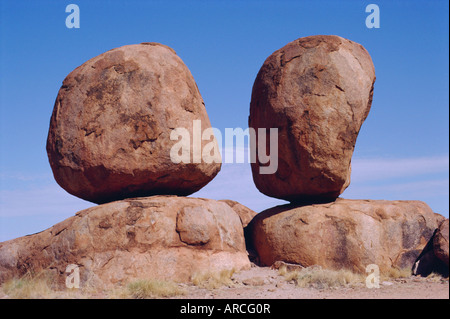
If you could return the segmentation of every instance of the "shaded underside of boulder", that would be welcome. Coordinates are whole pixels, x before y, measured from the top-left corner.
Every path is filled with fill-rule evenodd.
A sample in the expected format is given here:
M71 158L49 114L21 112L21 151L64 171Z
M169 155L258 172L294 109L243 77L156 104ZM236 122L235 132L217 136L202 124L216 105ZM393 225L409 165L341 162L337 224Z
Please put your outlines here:
M447 265L448 268L449 264L449 219L446 219L446 220L442 222L436 232L435 237L433 243L433 250L436 256L443 262Z
M449 236L449 221L447 218L445 221L441 222L439 226L435 231L430 239L416 260L412 268L412 273L415 275L419 275L425 277L433 273L439 274L445 277L449 277L449 244L448 240Z

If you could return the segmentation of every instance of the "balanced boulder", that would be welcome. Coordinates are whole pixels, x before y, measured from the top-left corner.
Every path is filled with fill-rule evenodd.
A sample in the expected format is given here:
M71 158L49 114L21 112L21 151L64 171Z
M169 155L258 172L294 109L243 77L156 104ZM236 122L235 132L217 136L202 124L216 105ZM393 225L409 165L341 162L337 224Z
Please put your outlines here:
M197 198L170 196L154 196L113 202L86 209L42 232L0 243L0 283L10 278L19 277L27 273L53 272L57 285L64 287L68 275L67 267L74 264L79 270L80 287L111 287L139 279L152 279L188 282L197 274L219 272L223 270L238 270L249 268L250 264L245 247L242 222L236 212L227 204L219 201Z
M323 204L305 205L285 205L272 208L258 214L249 225L252 243L262 265L272 265L275 261L280 261L297 264L306 267L317 265L331 269L348 269L358 272L364 272L368 265L375 264L383 271L388 271L391 267L411 269L415 261L431 237L434 231L445 218L441 215L434 213L426 203L419 201L350 200L338 198L335 202Z
M194 151L200 152L204 143L218 144L212 135L210 140L199 139L197 148L186 146L189 159L175 163L171 156L171 148L180 141L171 139L171 132L179 127L189 134L188 139L182 142L188 145L193 137L194 120L200 133L211 127L204 103L197 86L188 68L171 48L157 43L143 43L135 45L128 45L111 50L91 59L71 72L64 80L55 102L47 140L47 153L54 176L59 185L73 195L95 203L103 203L126 198L163 194L188 195L197 191L210 182L220 170L221 165L220 154L210 162L194 160Z
M328 36L320 35L297 39L278 50L268 57L258 73L254 83L250 106L249 126L255 130L257 144L261 137L258 129L265 128L267 134L270 128L278 128L278 168L274 174L260 174L260 168L271 164L261 160L257 151L256 160L252 165L253 178L257 188L263 193L269 196L296 202L313 202L333 200L339 196L350 183L351 159L359 131L370 110L375 79L375 71L370 55L361 45L338 36ZM270 140L266 135L266 143Z

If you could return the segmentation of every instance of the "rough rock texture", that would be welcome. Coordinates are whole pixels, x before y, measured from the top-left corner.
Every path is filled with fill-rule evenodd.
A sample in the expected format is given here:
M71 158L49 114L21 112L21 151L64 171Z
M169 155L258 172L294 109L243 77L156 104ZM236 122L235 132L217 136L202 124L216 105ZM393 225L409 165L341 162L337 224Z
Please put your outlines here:
M418 201L351 200L339 199L332 203L301 206L289 205L278 206L267 210L258 214L249 225L254 249L256 250L261 264L270 265L277 261L299 264L305 267L316 265L332 269L346 268L355 271L364 272L367 265L372 264L377 264L383 272L391 267L410 268L444 217L434 213L425 203Z
M257 214L256 212L238 202L231 200L221 200L219 201L224 202L228 204L239 216L241 220L243 227L245 228Z
M250 261L256 263L258 259L257 260L257 255L252 245L251 239L251 235L249 233L249 228L248 226L257 214L256 212L238 202L231 200L219 200L226 203L239 215L243 226L245 241L248 257Z
M47 152L54 176L59 185L71 194L96 203L103 203L126 198L162 194L186 195L196 192L213 179L220 169L221 163L194 163L191 146L191 163L171 163L170 150L177 141L170 140L170 134L173 128L186 128L193 139L193 120L201 120L201 130L211 127L204 103L190 71L172 49L157 43L143 43L136 45L128 45L111 50L93 58L77 68L66 77L58 94L51 119L47 143ZM201 146L211 142L206 139Z
M437 228L420 254L415 261L411 270L413 275L419 275L425 277L432 273L436 273L446 277L450 276L449 275L448 257L447 260L447 265L444 261L437 257L434 243L439 240L437 235L439 231L439 228ZM440 248L441 247L437 246L439 251L440 252Z
M258 189L266 195L290 201L308 202L333 200L343 192L350 182L351 159L358 133L371 108L375 75L374 67L370 55L361 45L337 36L325 36L321 35L297 39L276 51L266 59L257 76L253 88L250 107L249 126L255 129L266 128L278 128L278 170L273 174L260 174L260 163L258 153L256 162L252 164L253 179Z
M449 219L447 219L441 223L435 235L433 243L433 249L436 256L447 265L447 269L449 265Z
M237 270L249 268L250 264L245 247L242 224L238 215L226 204L215 200L169 196L155 196L113 202L84 210L42 232L0 243L0 283L13 276L20 276L27 272L38 272L44 269L52 271L56 274L60 285L64 285L66 276L65 271L69 264L79 265L80 277L80 286L105 287L128 282L139 278L181 281L189 281L194 273L214 272L233 268Z

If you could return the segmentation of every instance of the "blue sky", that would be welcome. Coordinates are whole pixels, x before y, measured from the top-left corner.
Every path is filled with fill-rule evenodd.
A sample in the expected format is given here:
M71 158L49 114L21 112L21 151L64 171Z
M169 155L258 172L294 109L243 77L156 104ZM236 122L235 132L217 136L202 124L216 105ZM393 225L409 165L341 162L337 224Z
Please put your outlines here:
M334 1L232 1L91 1L69 0L39 1L1 0L0 5L0 241L40 231L72 215L79 210L94 205L66 193L54 181L48 161L45 146L51 112L62 81L69 72L89 59L115 47L142 42L160 42L173 48L191 71L203 96L212 125L224 132L224 128L246 128L253 81L264 60L274 51L300 37L319 34L335 34L362 44L372 56L377 78L371 111L360 132L353 157L352 184L341 196L345 198L396 199L414 199L426 201L434 211L448 217L449 205L449 3L443 0L373 1L348 0ZM253 184L248 164L224 164L221 172L213 181L193 196L235 199L259 212L283 202L260 194ZM80 9L80 29L66 29L66 5L76 3ZM380 29L366 28L366 5L376 3L380 9Z

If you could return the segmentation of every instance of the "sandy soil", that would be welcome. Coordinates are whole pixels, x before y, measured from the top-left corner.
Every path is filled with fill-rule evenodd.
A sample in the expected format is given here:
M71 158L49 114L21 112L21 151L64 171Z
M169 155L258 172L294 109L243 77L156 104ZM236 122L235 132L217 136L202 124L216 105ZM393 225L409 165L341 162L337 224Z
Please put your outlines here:
M278 270L267 267L260 267L253 265L251 269L234 273L231 279L230 285L224 285L218 288L201 288L192 284L178 284L185 293L172 298L175 299L449 299L449 280L439 277L425 278L412 276L407 278L392 279L381 282L379 288L367 288L362 282L353 287L345 287L321 289L315 288L300 288L292 281L287 281L285 277L279 274ZM111 296L108 292L101 292L87 293L81 291L69 293L62 291L50 296L38 296L41 297L55 299L70 299L74 298L89 299L122 298L120 295ZM0 299L10 299L7 295L0 289Z
M242 271L233 275L232 279L234 284L232 287L223 287L211 290L204 289L193 286L186 286L187 293L179 298L208 299L212 298L223 299L449 299L449 279L425 278L412 276L408 278L394 279L380 283L380 288L367 288L364 284L354 287L320 289L314 288L300 288L293 282L289 282L276 270L266 267L260 267L254 266L250 270Z

